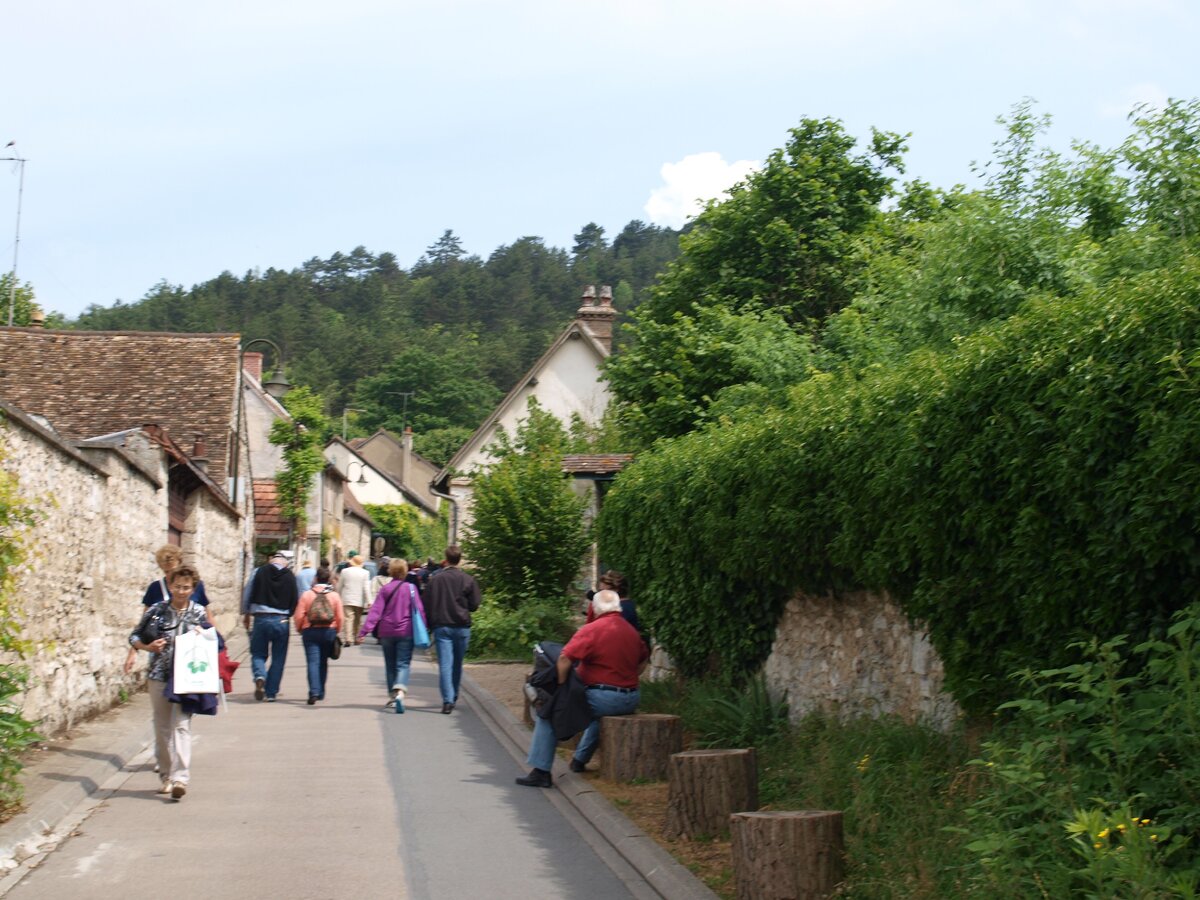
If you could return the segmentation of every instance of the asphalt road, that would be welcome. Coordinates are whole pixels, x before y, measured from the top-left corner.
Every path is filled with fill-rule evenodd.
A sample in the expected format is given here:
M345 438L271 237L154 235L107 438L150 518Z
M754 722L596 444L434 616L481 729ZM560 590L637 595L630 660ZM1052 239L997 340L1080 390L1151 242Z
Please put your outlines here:
M326 701L307 707L302 647L294 635L279 701L254 702L247 661L240 670L226 710L216 717L195 719L191 787L179 803L154 794L159 782L147 753L105 783L84 811L72 835L43 857L6 894L14 898L242 898L413 898L417 900L477 900L647 897L653 893L584 838L586 826L547 791L515 786L521 767L468 701L451 715L441 715L435 667L423 659L415 663L406 715L384 708L382 653L374 644L348 649L332 664ZM148 709L142 705L128 727L148 730Z

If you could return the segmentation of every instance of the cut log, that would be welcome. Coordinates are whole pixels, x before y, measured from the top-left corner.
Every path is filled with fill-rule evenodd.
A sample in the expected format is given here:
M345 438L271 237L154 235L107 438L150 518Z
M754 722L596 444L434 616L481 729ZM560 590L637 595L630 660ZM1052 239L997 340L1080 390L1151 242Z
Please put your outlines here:
M728 830L730 814L758 810L758 778L755 749L723 749L687 751L674 754L669 759L669 786L666 833L670 837L684 836L690 839L719 836Z
M682 750L683 731L679 716L656 714L635 714L635 715L603 717L601 721L601 777L618 783L639 780L664 780L670 756Z
M831 896L844 878L843 813L836 811L773 811L769 812L738 812L731 815L730 826L737 900L814 900Z

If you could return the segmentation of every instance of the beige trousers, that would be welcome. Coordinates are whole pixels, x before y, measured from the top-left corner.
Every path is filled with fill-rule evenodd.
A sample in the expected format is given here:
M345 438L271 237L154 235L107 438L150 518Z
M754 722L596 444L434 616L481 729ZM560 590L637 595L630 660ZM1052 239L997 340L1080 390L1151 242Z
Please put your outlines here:
M343 605L343 644L354 644L358 639L358 634L362 624L364 611L362 607L347 605Z
M192 714L184 714L180 704L170 702L163 694L164 682L149 680L148 685L152 709L155 738L155 752L160 774L167 781L188 784L190 776L191 734Z

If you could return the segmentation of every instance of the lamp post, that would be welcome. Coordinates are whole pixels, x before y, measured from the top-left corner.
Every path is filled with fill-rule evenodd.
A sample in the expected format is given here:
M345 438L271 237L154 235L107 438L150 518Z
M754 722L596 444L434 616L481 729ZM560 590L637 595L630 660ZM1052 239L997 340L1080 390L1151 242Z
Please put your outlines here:
M17 270L20 236L20 227L23 192L24 170L27 160L17 155L1 158L0 160L17 162L19 167L19 183L16 216L16 223L14 247L14 258L12 270L12 281L9 294L8 326L12 327L14 323L15 297L17 282ZM15 146L15 141L10 141L5 149Z
M396 396L401 397L403 402L402 409L402 423L401 432L403 435L407 422L407 408L409 399L415 396L415 392L386 392L386 396Z
M360 484L366 484L368 483L365 477L365 463L355 460L350 460L347 465L346 476L347 480L351 480L350 467L354 465L360 465L360 477L353 483Z

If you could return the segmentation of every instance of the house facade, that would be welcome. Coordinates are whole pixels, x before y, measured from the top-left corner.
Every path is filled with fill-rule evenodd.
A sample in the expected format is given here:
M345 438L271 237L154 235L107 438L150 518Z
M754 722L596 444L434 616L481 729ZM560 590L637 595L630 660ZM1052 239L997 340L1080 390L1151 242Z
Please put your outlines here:
M535 399L541 408L550 412L567 425L575 415L593 427L600 423L608 407L610 396L607 385L601 378L603 361L611 354L613 328L617 314L612 305L611 290L606 286L597 294L593 287L586 288L575 319L561 332L543 355L519 380L497 407L453 457L433 478L432 492L452 502L448 538L451 543L457 543L472 520L472 472L495 461L488 450L502 430L511 435L526 417L530 399Z

